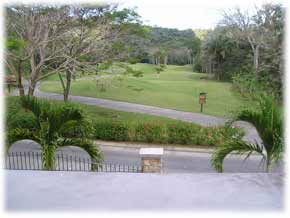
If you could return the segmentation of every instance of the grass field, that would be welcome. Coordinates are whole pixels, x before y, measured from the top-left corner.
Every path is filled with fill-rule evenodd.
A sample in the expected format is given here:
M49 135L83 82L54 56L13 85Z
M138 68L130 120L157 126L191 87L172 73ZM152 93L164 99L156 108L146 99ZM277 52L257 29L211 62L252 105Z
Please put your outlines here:
M147 64L136 64L131 66L143 72L143 77L134 77L130 75L125 76L123 80L112 79L114 76L110 77L111 79L107 79L106 86L106 90L101 90L93 76L87 79L73 81L71 93L73 95L85 96L108 99L123 101L156 106L184 111L200 112L200 106L198 100L199 92L207 92L207 101L204 109L204 113L214 115L229 117L232 112L244 107L248 108L252 106L251 102L247 101L231 90L231 83L220 82L204 79L205 74L195 73L191 72L191 66L174 66L170 65L166 67L165 71L161 72L159 77L156 73L153 65ZM57 78L54 77L40 88L42 91L51 92L62 93L62 89L59 81L53 81Z

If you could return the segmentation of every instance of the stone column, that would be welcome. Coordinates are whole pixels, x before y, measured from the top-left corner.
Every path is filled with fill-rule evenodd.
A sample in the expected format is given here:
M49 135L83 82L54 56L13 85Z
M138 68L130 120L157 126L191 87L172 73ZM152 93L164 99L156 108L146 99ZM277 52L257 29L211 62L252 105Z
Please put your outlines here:
M145 173L161 173L162 171L162 162L163 148L141 148L139 153L141 157L142 172Z

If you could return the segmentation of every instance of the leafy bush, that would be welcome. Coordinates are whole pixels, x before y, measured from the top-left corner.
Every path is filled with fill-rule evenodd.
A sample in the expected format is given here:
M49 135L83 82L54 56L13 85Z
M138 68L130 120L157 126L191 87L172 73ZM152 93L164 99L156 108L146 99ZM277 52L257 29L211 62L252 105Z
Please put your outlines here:
M124 123L119 122L115 122L101 121L102 122L98 122L94 123L94 138L104 140L108 140L125 141L129 140L129 126Z
M168 125L167 129L168 143L177 144L184 144L201 145L205 145L212 146L217 145L223 142L226 137L242 138L243 134L242 130L227 126L223 127L200 127L193 124L188 124L180 123L178 124L172 124Z
M10 97L9 101L7 103L6 122L6 126L8 129L12 129L21 128L31 129L31 130L35 128L37 124L37 122L35 118L31 112L29 111L25 111L22 107L18 98L16 97Z
M171 124L167 126L167 129L168 143L174 144L172 143L179 144L191 144L191 140L194 133L194 126L189 124L177 123L179 124Z
M233 87L235 90L239 92L242 96L247 97L252 97L256 92L260 91L260 86L257 82L255 77L253 73L247 73L245 74L239 73L232 77Z
M161 66L160 64L160 66L156 66L155 69L157 74L160 74L160 72L164 71L165 65Z
M159 143L166 142L165 139L165 129L163 124L159 123L140 123L136 125L134 133L134 137L136 141L147 142L151 143L152 142Z
M279 93L279 87L276 87L276 85L266 72L260 72L260 76L258 81L255 76L254 73L239 73L235 74L232 78L233 85L233 89L239 92L242 96L250 98L257 100L259 100L259 96L264 93L266 93L270 94L274 93L281 97Z
M133 76L136 77L143 77L143 72L142 71L134 70L132 73Z
M129 63L131 64L135 64L141 61L139 60L141 59L133 57L129 57L128 60Z

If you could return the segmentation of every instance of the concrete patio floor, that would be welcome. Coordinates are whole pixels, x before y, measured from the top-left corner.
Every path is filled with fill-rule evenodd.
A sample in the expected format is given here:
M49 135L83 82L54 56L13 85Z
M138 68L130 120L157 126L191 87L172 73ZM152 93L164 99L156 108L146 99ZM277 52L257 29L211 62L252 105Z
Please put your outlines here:
M4 172L6 183L5 206L7 211L121 211L134 211L138 210L155 211L181 210L188 211L206 211L215 210L238 211L267 211L271 210L278 211L283 211L283 174L279 173L266 174L262 173L219 174L215 173L207 174L203 173L187 174L152 174L130 173L112 173L66 172L28 171L6 170Z

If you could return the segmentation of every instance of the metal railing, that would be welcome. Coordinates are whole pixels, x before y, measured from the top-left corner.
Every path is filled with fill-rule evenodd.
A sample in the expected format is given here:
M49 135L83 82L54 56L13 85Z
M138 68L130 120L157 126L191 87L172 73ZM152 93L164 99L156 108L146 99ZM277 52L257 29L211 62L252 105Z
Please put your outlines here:
M112 163L104 163L98 164L93 161L89 158L86 158L78 156L59 154L57 154L55 158L55 171L81 171L104 172L124 172L137 173L141 172L141 166L137 165L120 164ZM44 170L42 163L43 157L42 153L38 152L9 152L5 157L5 161L4 168L10 170Z

